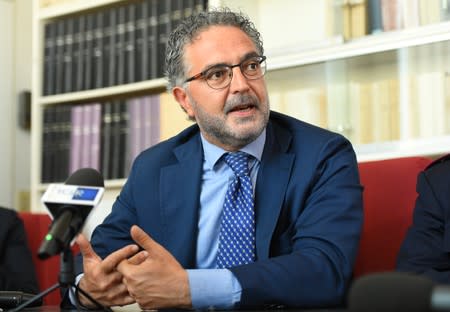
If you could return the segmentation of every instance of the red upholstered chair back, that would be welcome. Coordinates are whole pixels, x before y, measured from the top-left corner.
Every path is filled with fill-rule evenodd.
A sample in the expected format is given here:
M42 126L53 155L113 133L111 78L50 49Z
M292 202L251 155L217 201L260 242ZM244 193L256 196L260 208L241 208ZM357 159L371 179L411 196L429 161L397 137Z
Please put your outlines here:
M28 239L29 246L33 255L33 262L35 266L37 276L39 283L40 291L45 290L58 282L59 269L60 267L59 261L60 257L58 255L45 260L42 260L37 257L38 250L44 237L48 232L51 221L50 217L46 214L20 212L20 216L24 222L24 225ZM44 298L44 305L59 305L61 298L59 288L48 294Z
M430 163L432 159L421 157L407 157L401 158L359 163L359 167L361 182L364 187L364 220L361 240L358 254L354 270L354 278L370 273L394 270L399 249L408 228L412 222L412 214L417 195L416 190L416 182L418 173Z

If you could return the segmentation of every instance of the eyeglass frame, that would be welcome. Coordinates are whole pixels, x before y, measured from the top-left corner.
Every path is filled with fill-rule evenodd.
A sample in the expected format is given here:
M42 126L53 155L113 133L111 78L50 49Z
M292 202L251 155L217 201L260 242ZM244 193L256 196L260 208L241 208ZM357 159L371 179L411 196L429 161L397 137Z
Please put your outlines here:
M260 78L264 76L266 72L266 64L261 68L264 68L262 75L255 78L247 76L244 72L241 66L246 62L254 58L257 59L259 58L258 62L261 64L267 60L266 56L262 55L263 56L257 55L252 55L242 60L240 63L232 65L224 64L219 64L213 65L201 72L186 79L184 83L190 82L198 79L203 78L208 86L213 89L218 90L224 89L230 85L233 77L233 68L238 67L245 78L249 80L255 80ZM208 82L206 78L206 74L212 69L218 67L225 67L230 69L230 77L228 83L222 87L218 88L212 87Z

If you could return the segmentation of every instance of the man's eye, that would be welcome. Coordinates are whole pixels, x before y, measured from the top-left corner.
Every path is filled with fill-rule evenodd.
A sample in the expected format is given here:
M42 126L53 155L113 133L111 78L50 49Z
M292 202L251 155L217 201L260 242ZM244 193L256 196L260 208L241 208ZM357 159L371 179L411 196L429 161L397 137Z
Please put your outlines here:
M246 62L244 69L246 70L244 71L248 71L250 72L258 70L260 65L259 62L255 61L251 61L247 63Z
M209 80L219 80L224 79L227 75L228 71L227 68L215 68L208 71L208 73L206 75L206 79Z

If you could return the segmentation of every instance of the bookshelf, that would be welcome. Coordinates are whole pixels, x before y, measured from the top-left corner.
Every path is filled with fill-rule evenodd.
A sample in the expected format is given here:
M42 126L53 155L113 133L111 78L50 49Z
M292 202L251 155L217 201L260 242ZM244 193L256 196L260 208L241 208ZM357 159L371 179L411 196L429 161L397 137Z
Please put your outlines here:
M404 19L404 25L388 31L369 33L371 26L363 19L367 14L367 2L360 0L286 0L281 7L278 0L209 0L208 7L215 7L224 5L247 12L263 35L268 69L266 76L272 109L280 111L343 134L352 141L360 161L416 155L436 156L448 152L450 144L450 105L448 69L450 65L450 22L427 17L427 22L420 23L420 19ZM48 184L42 182L44 111L61 106L74 106L91 103L105 103L119 99L125 101L135 98L160 94L160 140L168 138L189 124L179 106L164 91L166 83L163 78L155 78L129 83L43 96L45 49L45 25L63 19L122 5L126 1L116 0L87 1L83 0L66 0L48 7L39 7L39 1L33 1L34 9L33 57L32 168L31 199L33 211L41 211L45 209L40 203L40 198ZM121 178L112 178L105 181L107 191L103 200L101 210L109 210L125 180ZM307 13L304 18L286 19L287 10ZM353 23L364 23L364 29L355 29ZM342 3L351 4L351 8L358 8L351 13ZM442 1L428 0L429 7ZM417 4L425 5L423 1L417 0Z

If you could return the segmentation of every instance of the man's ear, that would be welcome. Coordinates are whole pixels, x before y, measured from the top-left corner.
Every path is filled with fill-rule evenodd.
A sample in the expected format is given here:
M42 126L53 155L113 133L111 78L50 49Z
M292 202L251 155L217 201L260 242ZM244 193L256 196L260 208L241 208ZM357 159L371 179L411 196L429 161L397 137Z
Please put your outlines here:
M188 115L189 117L194 118L194 112L192 108L191 102L186 92L183 88L177 86L173 88L172 93L177 102L178 102Z

